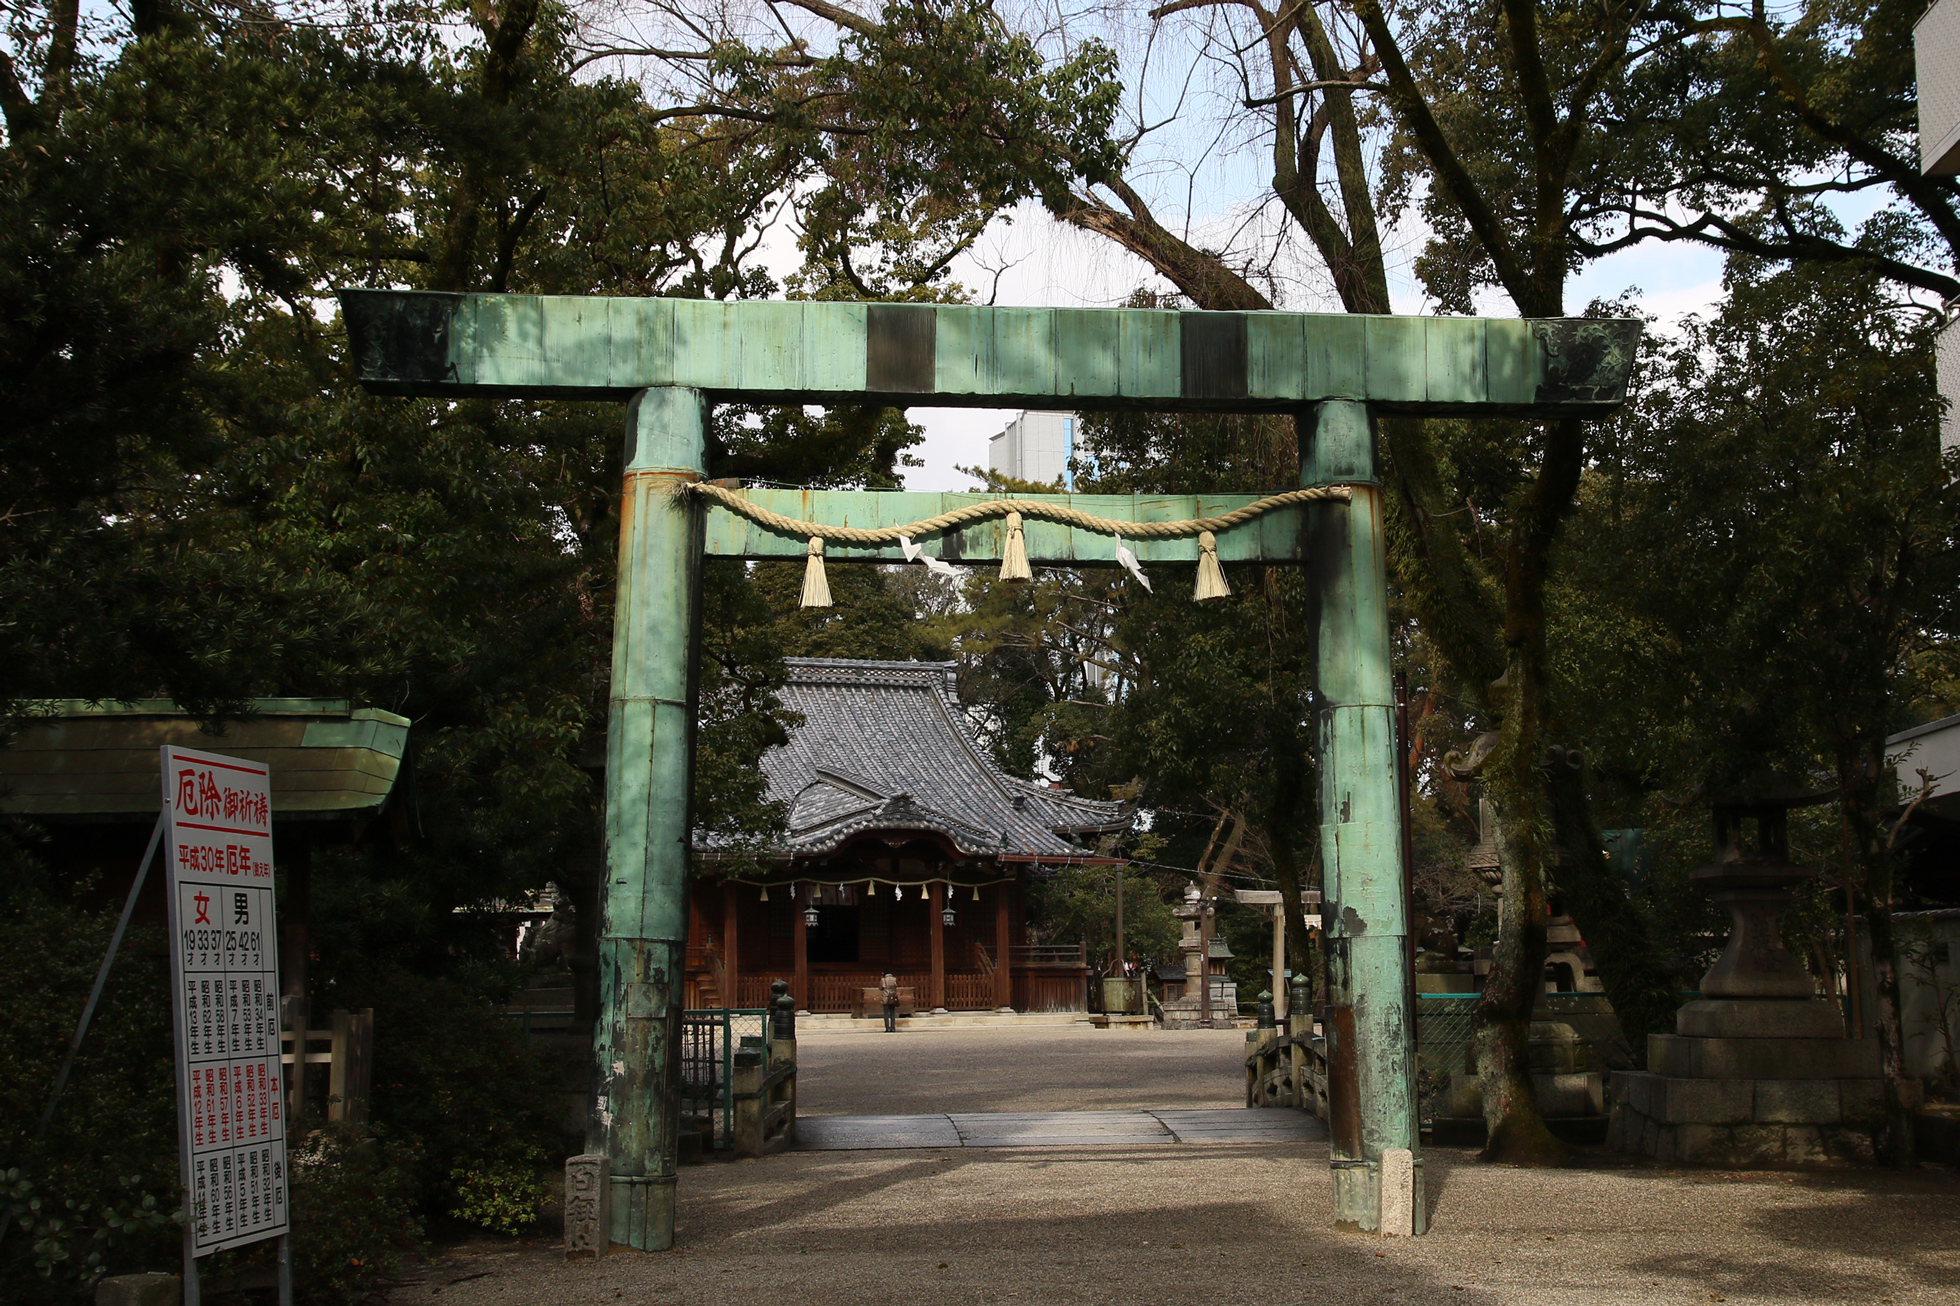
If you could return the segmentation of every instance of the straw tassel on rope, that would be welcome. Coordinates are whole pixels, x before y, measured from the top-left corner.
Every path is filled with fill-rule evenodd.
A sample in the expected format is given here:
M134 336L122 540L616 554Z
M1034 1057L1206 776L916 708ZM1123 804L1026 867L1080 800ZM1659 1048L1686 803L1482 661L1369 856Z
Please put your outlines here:
M832 600L824 568L824 540L818 535L809 538L806 567L800 603L801 608L826 608L832 606Z
M1215 535L1209 531L1201 531L1197 537L1199 550L1194 599L1200 601L1230 596L1231 590L1223 575L1218 557Z
M1021 513L1011 510L1006 517L1006 539L999 576L1001 581L1031 581L1032 575L1026 552Z

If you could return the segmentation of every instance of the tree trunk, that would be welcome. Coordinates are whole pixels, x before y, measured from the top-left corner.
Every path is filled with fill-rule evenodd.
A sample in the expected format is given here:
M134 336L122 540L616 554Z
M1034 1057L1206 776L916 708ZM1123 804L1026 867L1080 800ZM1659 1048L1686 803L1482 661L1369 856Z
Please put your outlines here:
M474 155L464 157L449 216L433 262L431 284L434 289L461 292L475 288L477 249L484 207L490 200L483 161ZM510 0L499 13L479 8L477 21L485 39L479 78L478 96L488 105L500 108L509 104L525 73L522 55L539 13L538 0Z
M1881 1053L1881 1072L1884 1088L1884 1120L1874 1139L1876 1156L1884 1164L1901 1169L1912 1169L1916 1162L1914 1112L1919 1100L1919 1082L1908 1073L1904 1059L1899 971L1896 956L1888 868L1883 893L1875 882L1867 898L1866 921L1872 956L1872 974L1875 996L1874 1017Z
M1549 1133L1539 1109L1529 1059L1530 1021L1543 987L1548 902L1539 849L1532 846L1531 830L1537 823L1528 808L1537 805L1527 796L1525 811L1507 810L1508 802L1500 796L1497 837L1504 874L1501 896L1501 917L1492 968L1476 1011L1475 1044L1488 1137L1482 1158L1521 1164L1544 1164L1562 1159L1565 1147Z
M1546 777L1558 855L1556 887L1584 937L1604 989L1625 1032L1637 1066L1644 1063L1648 1033L1672 1034L1678 1005L1678 979L1658 965L1646 920L1635 908L1625 883L1607 862L1585 792L1583 763L1570 754L1548 767Z
M1840 753L1841 814L1849 829L1865 879L1863 901L1875 1000L1872 1015L1880 1047L1885 1116L1873 1142L1880 1162L1901 1169L1911 1169L1916 1163L1914 1112L1919 1103L1920 1086L1905 1065L1900 979L1893 920L1893 855L1884 836L1878 777L1887 776L1882 741L1873 746L1860 741Z

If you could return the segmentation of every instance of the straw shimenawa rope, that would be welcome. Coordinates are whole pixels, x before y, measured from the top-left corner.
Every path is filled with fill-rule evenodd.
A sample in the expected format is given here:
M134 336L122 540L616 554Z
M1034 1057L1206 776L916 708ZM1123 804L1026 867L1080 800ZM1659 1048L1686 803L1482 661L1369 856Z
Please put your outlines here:
M1218 561L1215 535L1278 508L1316 501L1349 501L1352 492L1345 486L1310 487L1276 494L1218 516L1161 522L1137 522L1103 518L1051 500L999 499L979 502L907 524L875 528L830 525L791 518L758 505L733 488L706 482L679 482L677 492L702 495L770 530L805 538L809 541L801 607L829 607L831 598L823 568L824 541L868 545L905 541L909 547L914 538L994 517L1006 516L1007 534L999 577L1006 582L1031 579L1023 535L1023 517L1038 517L1118 537L1118 556L1140 581L1143 573L1119 540L1125 533L1135 540L1198 536L1200 553L1195 598L1200 601L1231 594Z
M809 539L808 561L804 564L804 608L830 608L832 587L823 575L823 540L862 545L905 542L907 557L918 557L913 537L1002 516L1007 517L1007 540L999 560L1001 580L1028 580L1034 575L1027 565L1027 542L1021 531L1021 517L1040 518L1117 536L1117 559L1150 589L1132 552L1123 547L1123 534L1135 539L1175 539L1181 535L1198 535L1198 601L1232 594L1218 563L1217 531L1227 531L1273 509L1320 501L1353 498L1346 485L1333 484L1275 494L1212 518L1187 518L1182 522L1120 522L1041 498L994 498L900 526L826 526L820 522L802 522L756 504L737 490L702 480L681 480L675 494L699 494L765 528Z
M1345 486L1309 487L1272 495L1218 516L1159 522L1137 522L1103 518L1054 501L1010 498L983 501L903 525L874 528L848 527L798 520L760 506L736 490L708 482L681 482L687 492L699 494L769 529L791 535L859 545L892 543L994 517L1008 516L1037 517L1103 533L1138 539L1179 538L1209 532L1215 535L1276 509L1314 501L1349 501L1352 492Z

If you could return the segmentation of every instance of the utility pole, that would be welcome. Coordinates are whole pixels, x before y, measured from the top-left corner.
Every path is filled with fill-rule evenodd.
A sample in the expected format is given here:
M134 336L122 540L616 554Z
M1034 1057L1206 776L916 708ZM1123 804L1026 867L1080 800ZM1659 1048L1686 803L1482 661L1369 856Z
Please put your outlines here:
M1116 869L1115 908L1115 947L1119 978L1127 978L1127 973L1124 968L1125 950L1124 893L1127 866L1119 865Z
M1204 1028L1212 1028L1212 984L1210 968L1210 946L1214 911L1213 898L1208 892L1201 891L1200 905L1200 945L1201 1023Z

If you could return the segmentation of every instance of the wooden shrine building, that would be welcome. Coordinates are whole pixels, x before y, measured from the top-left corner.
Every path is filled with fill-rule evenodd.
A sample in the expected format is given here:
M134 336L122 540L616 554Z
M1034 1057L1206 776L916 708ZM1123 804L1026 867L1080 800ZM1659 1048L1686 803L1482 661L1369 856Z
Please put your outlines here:
M1094 801L1006 775L974 735L955 693L955 664L790 658L785 703L805 720L762 759L771 797L788 805L788 836L757 871L754 859L735 860L711 843L697 844L700 870L689 922L685 1005L761 1007L773 977L787 979L801 1009L817 1012L851 1012L887 970L915 992L918 1009L1052 1011L1085 1010L1089 970L1081 944L1029 945L1025 895L1029 880L1063 865L1121 865L1095 853L1095 837L1127 827L1132 813L1126 804Z

